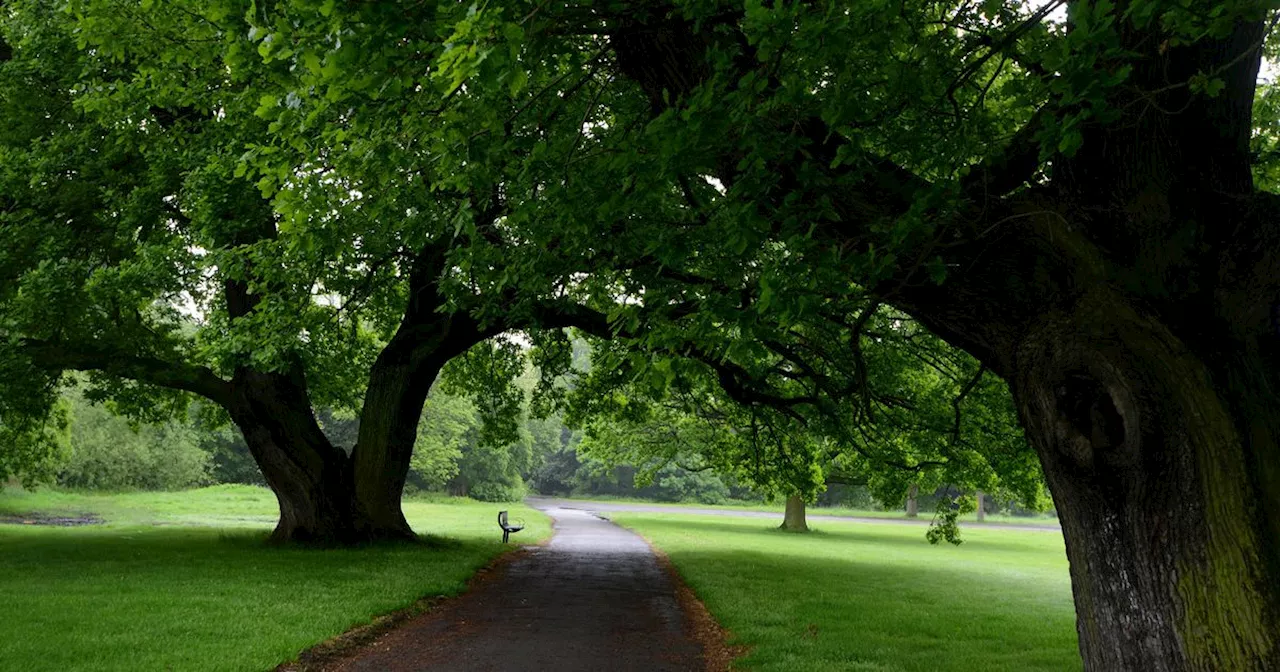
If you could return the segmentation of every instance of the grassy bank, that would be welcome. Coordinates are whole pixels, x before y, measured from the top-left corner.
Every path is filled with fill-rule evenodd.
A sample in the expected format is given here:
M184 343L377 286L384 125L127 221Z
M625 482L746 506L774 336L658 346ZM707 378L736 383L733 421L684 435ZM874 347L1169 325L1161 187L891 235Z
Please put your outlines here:
M47 491L0 493L0 513L96 514L108 521L106 525L66 528L0 524L0 621L5 624L0 643L0 670L264 670L295 657L299 651L425 596L457 594L474 571L503 550L495 520L498 508L509 508L530 525L518 538L523 542L539 541L551 532L545 516L520 505L485 504L463 500L440 502L406 501L406 516L426 541L418 546L390 545L356 549L307 550L262 544L274 521L275 499L267 490L242 486L221 486L186 492L88 495Z
M759 519L616 512L609 517L638 532L668 554L677 569L715 617L734 634L734 643L752 647L739 664L742 669L783 672L844 670L873 671L971 671L1079 670L1073 606L1061 535L1042 532L969 528L964 546L929 546L916 526L821 522L814 533L800 535L778 531Z

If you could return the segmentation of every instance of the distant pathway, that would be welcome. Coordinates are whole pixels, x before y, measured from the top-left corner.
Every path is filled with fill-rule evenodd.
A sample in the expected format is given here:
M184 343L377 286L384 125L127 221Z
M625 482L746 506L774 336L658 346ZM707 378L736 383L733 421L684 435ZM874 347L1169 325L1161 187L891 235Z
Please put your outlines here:
M402 625L330 667L333 671L508 671L684 671L705 669L702 646L685 634L691 630L672 583L647 544L635 534L585 512L537 503L554 521L555 535L547 546L530 547L490 579L480 581L470 592Z
M777 519L781 522L782 512L768 512L743 509L705 508L684 505L662 506L620 502L604 502L534 497L530 497L527 501L530 505L538 507L555 507L595 512L615 512L669 513ZM874 524L929 524L929 517L915 519L858 517L806 514L807 521L838 521ZM1059 526L1031 524L1014 524L962 521L962 525L982 528L1062 532Z

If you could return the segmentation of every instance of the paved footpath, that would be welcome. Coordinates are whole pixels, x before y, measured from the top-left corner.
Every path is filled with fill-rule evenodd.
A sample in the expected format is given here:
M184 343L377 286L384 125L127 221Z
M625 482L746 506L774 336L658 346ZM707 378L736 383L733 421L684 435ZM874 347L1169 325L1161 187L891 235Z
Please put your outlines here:
M353 653L329 669L349 671L557 671L684 671L705 669L702 647L687 636L686 620L673 585L646 543L639 536L586 512L537 503L554 520L555 534L548 545L528 548L506 566L495 579L480 582L472 591L408 622Z

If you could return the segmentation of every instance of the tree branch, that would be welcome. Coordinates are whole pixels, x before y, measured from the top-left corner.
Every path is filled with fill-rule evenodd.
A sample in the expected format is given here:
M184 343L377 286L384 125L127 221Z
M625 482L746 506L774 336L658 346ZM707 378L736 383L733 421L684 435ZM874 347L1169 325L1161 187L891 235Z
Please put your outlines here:
M90 342L75 344L34 339L21 339L20 349L39 367L50 370L100 371L115 376L155 386L184 391L199 395L227 408L231 403L231 384L219 377L209 368L191 364L171 362L157 357L130 354L105 344Z
M952 401L954 413L954 422L952 430L952 444L959 443L961 428L961 406L964 400L970 392L974 389L986 372L986 366L980 365L976 373L966 384Z

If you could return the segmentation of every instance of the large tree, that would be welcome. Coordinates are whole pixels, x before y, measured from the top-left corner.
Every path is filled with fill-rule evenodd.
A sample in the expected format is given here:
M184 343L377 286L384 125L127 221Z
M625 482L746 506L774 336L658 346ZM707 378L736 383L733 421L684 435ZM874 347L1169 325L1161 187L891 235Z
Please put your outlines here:
M1093 670L1273 669L1280 665L1280 520L1268 511L1280 498L1280 202L1254 185L1251 113L1269 19L1265 3L1075 2L1028 8L997 3L746 4L691 3L606 17L619 72L648 99L672 187L714 176L725 194L692 191L708 218L734 212L739 236L787 244L811 274L841 272L873 298L899 308L1006 380L1048 479L1068 545L1083 660ZM1065 23L1047 20L1059 6L1066 8Z
M480 8L456 38L457 62L445 64L471 91L485 87L485 55L522 43L521 66L546 63L546 52L593 55L604 73L587 81L590 101L568 152L543 154L541 229L526 234L559 254L610 259L614 273L593 276L591 290L621 303L608 313L610 329L639 347L715 362L726 392L750 402L833 410L866 391L833 384L827 371L804 372L815 385L797 396L760 395L745 347L815 346L790 333L795 325L842 324L853 334L833 342L858 347L870 307L884 303L906 313L1006 381L1062 518L1078 611L1081 654L1090 670L1273 669L1280 663L1280 521L1267 510L1280 496L1280 361L1280 240L1273 183L1274 130L1253 127L1256 81L1270 26L1272 6L1254 0L1215 2L1052 0L1040 6L995 2L823 3L627 2ZM1273 121L1275 102L1263 97L1259 108ZM828 361L822 352L783 357Z
M427 390L447 361L506 329L536 327L551 314L525 300L546 298L554 284L526 285L524 295L485 278L502 272L502 250L519 247L499 230L505 199L494 178L481 172L500 163L472 161L453 150L452 136L419 134L410 122L467 101L431 81L393 106L369 104L397 80L394 73L372 82L347 62L375 48L352 36L326 59L344 77L305 106L283 93L328 75L325 67L295 71L282 43L271 49L270 16L227 5L142 7L126 2L77 2L66 8L35 0L6 3L0 16L0 353L0 369L8 382L0 394L0 431L11 436L1 471L31 470L57 439L56 390L73 370L89 372L90 394L142 419L158 419L181 409L190 394L207 398L239 428L281 507L276 539L340 542L413 536L399 505ZM397 35L375 32L364 37L389 42L409 60L438 58L461 8L423 25L395 24ZM335 446L322 432L314 411L318 405L353 408L360 415L355 446ZM305 32L330 13L311 7L286 24ZM385 19L370 6L369 21Z

